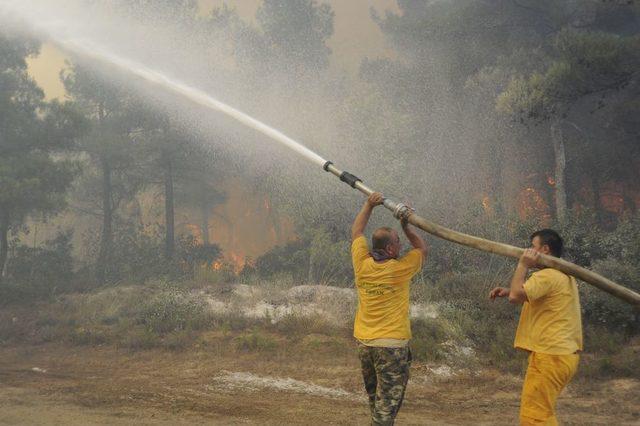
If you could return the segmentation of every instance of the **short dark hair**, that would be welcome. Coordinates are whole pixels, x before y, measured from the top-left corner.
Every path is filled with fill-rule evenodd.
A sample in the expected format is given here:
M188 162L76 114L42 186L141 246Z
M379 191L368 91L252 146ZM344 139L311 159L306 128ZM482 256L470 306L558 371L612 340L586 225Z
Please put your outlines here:
M532 233L530 237L531 242L535 237L539 237L541 245L547 245L549 248L552 255L556 257L561 257L563 252L563 241L560 235L555 230L549 229L543 229Z
M382 227L375 230L372 236L372 250L381 250L386 249L387 245L391 244L391 236L392 228L388 227Z

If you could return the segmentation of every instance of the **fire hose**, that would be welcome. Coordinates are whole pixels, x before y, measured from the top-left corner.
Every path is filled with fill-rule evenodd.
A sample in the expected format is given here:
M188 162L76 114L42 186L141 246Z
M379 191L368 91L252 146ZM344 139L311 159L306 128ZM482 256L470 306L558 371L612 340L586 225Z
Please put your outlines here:
M428 220L420 216L407 206L385 197L383 206L392 212L394 217L399 220L403 219L426 232L442 239L479 250L500 255L520 259L525 249L459 232L445 227ZM560 258L547 255L539 254L538 264L545 267L553 268L575 277L604 291L630 304L640 310L640 294L633 291L595 272ZM375 191L365 185L361 179L351 173L338 169L330 160L323 165L324 170L334 175L353 188L368 196Z

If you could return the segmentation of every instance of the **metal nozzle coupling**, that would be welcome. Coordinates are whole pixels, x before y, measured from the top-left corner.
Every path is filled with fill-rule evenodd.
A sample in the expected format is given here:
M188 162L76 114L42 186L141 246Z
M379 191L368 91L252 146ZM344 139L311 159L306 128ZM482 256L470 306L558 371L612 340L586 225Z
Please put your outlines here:
M415 212L415 209L409 207L402 203L398 203L395 207L393 211L393 215L396 219L400 220L407 219Z

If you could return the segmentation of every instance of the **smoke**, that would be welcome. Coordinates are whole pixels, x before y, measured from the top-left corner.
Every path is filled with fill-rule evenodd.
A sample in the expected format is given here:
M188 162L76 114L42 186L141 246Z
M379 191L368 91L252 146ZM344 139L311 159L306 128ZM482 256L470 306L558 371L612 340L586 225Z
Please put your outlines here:
M404 97L402 93L380 91L365 75L353 77L322 66L322 61L306 59L304 55L291 55L276 47L257 25L244 22L229 8L216 9L210 16L198 16L194 5L189 2L160 1L153 4L134 0L102 1L67 0L63 2L2 0L3 21L15 23L44 40L49 38L71 51L74 63L89 67L113 85L135 92L150 108L158 111L169 121L211 147L220 160L216 165L223 176L242 178L274 199L274 205L299 223L312 226L329 225L343 233L362 200L360 196L318 167L325 158L361 177L371 187L412 205L435 219L453 220L473 202L481 209L482 196L474 181L474 143L458 92L448 75L451 70L445 65L446 45L432 46L431 64L420 71L428 74L429 87L421 88L434 96ZM218 99L271 126L266 132L281 132L321 155L304 152L315 164L309 163L287 148L249 127L229 117L206 108ZM374 217L374 226L390 220ZM160 91L149 79L170 89ZM136 71L123 73L123 67ZM410 113L405 107L412 101Z

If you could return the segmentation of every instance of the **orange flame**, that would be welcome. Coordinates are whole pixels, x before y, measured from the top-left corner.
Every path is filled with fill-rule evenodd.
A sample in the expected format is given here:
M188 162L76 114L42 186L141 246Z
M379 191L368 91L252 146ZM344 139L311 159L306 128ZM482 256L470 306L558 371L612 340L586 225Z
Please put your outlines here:
M518 197L518 212L521 219L524 220L531 217L540 217L544 220L550 219L549 206L542 196L539 191L531 187L527 187L521 191Z
M622 188L614 183L612 184L604 185L605 187L600 195L600 202L604 210L620 215L624 212L625 202Z
M481 203L486 214L490 215L493 214L493 209L492 209L489 196L485 194L486 195L483 195Z
M232 252L228 253L228 257L234 268L234 271L237 272L241 271L244 266L246 262L245 260L245 256L243 254Z

